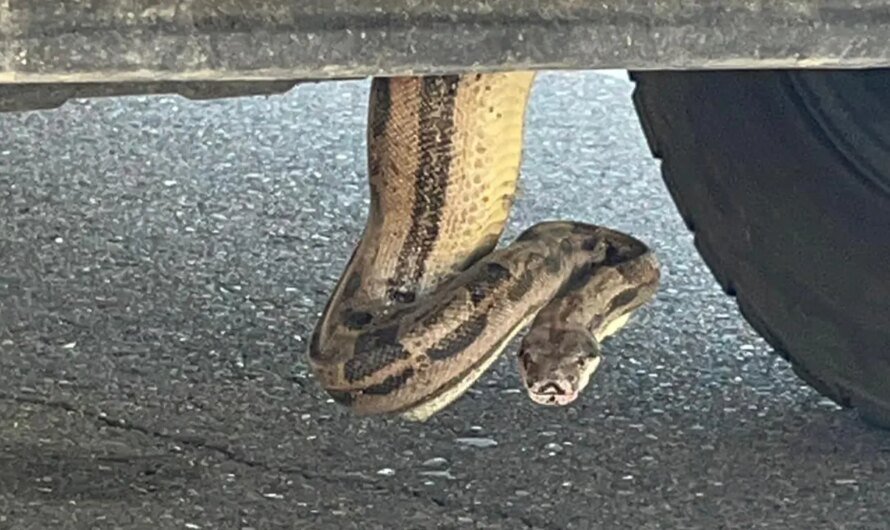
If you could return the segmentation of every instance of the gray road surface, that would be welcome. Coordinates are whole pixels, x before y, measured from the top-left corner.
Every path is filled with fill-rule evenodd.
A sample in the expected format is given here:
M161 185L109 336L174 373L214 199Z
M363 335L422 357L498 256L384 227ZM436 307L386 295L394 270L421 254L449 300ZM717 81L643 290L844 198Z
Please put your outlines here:
M353 417L327 400L307 372L304 356L308 336L361 230L367 203L364 168L365 81L301 86L285 96L196 103L172 96L75 102L55 111L0 116L0 528L458 528L885 528L890 514L890 436L869 429L802 384L750 329L707 273L656 172L630 104L629 81L588 73L541 75L532 96L521 194L506 237L539 220L560 217L605 224L636 234L655 248L664 265L664 284L657 301L605 347L607 361L581 401L566 409L535 408L519 389L511 358L506 357L454 406L424 425ZM458 441L479 438L484 448Z

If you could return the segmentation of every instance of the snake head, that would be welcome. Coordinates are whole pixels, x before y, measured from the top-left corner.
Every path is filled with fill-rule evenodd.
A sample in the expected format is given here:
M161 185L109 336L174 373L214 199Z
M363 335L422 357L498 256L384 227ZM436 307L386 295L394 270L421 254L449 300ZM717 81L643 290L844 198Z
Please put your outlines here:
M532 330L524 339L518 355L520 376L531 399L538 404L563 406L573 402L587 385L601 360L599 344L590 332L584 329L562 329Z

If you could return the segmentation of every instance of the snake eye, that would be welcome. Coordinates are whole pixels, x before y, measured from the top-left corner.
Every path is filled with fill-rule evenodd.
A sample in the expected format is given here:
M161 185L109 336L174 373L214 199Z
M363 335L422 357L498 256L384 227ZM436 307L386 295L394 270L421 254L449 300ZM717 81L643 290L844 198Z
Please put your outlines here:
M530 361L527 355L524 355L524 351L523 353L522 351L519 357L522 367L526 370L528 370L530 363Z

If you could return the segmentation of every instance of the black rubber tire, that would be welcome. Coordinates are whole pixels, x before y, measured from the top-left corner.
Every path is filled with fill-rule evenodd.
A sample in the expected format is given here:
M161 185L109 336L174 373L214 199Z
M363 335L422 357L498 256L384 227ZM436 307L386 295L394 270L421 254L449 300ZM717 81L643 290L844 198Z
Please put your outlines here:
M802 379L841 405L855 407L868 422L890 428L890 70L840 71L798 71L634 72L636 109L653 154L662 161L663 178L689 229L695 233L696 246L727 294L735 296L744 318L791 364Z

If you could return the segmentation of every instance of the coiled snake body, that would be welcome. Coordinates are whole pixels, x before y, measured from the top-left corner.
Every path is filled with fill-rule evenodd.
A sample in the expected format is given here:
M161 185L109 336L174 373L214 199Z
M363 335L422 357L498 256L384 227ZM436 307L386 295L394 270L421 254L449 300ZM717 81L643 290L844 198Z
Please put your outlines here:
M511 339L530 323L518 354L520 375L532 400L545 404L567 404L576 398L600 363L599 342L624 324L631 312L653 298L660 277L656 259L643 242L621 232L583 223L554 221L532 226L507 247L495 250L513 202L520 168L526 104L534 76L530 71L446 76L379 78L372 80L368 128L368 155L370 206L365 230L317 325L310 343L310 362L317 379L335 400L362 414L397 413L409 419L424 420L456 399L494 362Z

